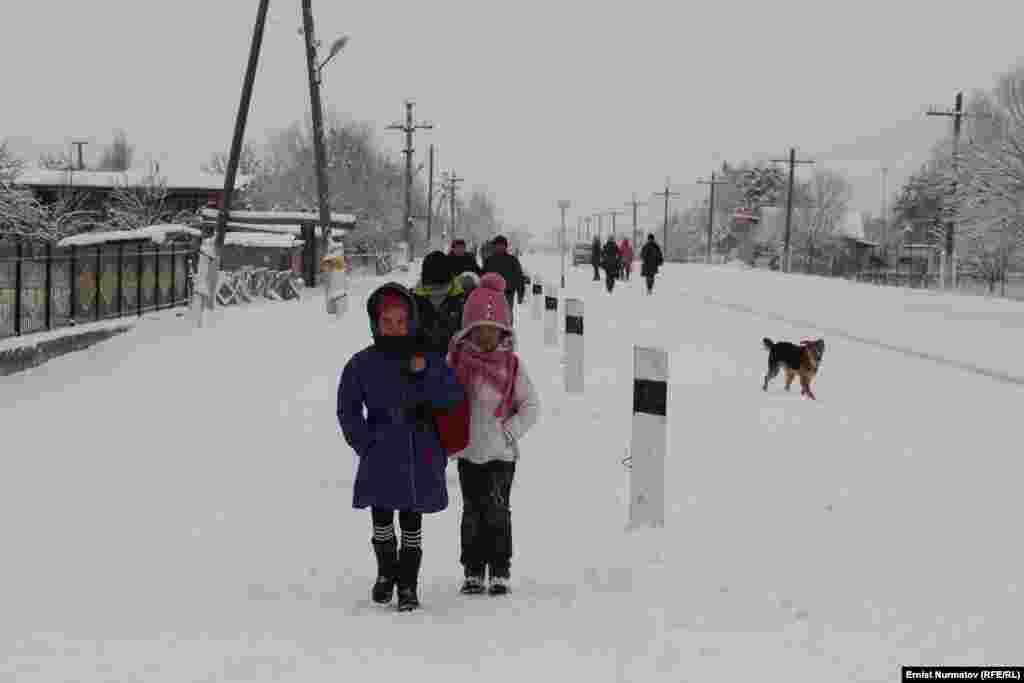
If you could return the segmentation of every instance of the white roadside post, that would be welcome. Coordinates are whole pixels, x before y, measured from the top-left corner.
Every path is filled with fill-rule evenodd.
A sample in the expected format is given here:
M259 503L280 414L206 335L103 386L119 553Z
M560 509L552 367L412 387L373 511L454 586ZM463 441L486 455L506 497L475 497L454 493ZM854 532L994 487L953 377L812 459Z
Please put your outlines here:
M347 312L349 300L348 295L348 287L347 266L344 255L344 245L340 241L331 244L327 255L321 259L320 270L323 275L326 307L327 314L340 318Z
M209 237L201 242L198 256L197 269L193 281L193 291L192 310L197 329L203 327L205 310L213 310L218 283L219 272L217 270L216 249L213 237Z
M565 392L570 393L584 393L584 344L583 329L584 303L579 298L566 299L565 308L565 347L566 361L564 367Z
M533 297L531 303L531 316L533 320L540 321L542 317L543 295L543 282L539 275L534 277L532 284L532 293Z
M630 450L629 521L628 528L633 529L641 526L664 527L665 501L664 485L667 421L668 356L666 351L654 348L634 347L634 376L632 434Z
M546 293L544 299L545 313L544 328L544 345L547 347L558 347L558 330L557 307L558 301L554 285L548 284L546 287Z

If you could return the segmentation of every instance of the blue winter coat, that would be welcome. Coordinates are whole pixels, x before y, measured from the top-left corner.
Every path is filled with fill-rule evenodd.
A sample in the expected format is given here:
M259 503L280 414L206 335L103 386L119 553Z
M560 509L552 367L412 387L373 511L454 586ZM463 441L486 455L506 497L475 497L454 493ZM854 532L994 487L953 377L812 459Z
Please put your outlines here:
M446 509L448 502L446 471L448 456L441 445L430 415L431 409L447 410L461 402L466 394L442 354L426 352L426 368L418 373L408 373L407 362L397 356L371 346L355 354L344 367L338 389L337 416L345 438L359 457L353 496L353 508L374 507L384 509L430 513ZM377 290L366 302L373 329L375 302L382 292L389 289L403 296L410 304L410 334L414 334L418 317L412 295L403 286L392 283Z

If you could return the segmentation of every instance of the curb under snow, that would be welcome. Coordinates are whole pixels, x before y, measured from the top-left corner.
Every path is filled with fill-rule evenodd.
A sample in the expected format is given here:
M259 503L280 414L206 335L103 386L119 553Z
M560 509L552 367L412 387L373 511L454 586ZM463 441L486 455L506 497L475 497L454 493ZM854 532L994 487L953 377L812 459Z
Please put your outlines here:
M39 366L56 357L87 348L95 344L132 329L139 319L119 319L96 322L18 337L0 340L0 376L11 375Z

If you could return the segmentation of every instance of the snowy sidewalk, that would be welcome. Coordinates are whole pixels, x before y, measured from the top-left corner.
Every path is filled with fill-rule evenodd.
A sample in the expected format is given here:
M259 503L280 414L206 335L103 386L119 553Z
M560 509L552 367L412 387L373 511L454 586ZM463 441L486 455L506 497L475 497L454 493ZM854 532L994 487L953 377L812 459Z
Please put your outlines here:
M541 324L520 308L521 352L542 396L543 420L525 440L512 494L514 539L513 594L502 598L458 596L459 496L454 466L449 471L450 509L425 519L421 611L403 616L368 602L374 570L368 513L350 509L355 457L344 443L334 415L338 376L347 357L370 342L364 296L385 278L358 280L347 317L337 321L324 314L322 297L227 310L203 331L179 319L144 319L134 330L88 350L56 359L0 386L7 470L0 486L0 535L5 545L3 604L0 680L311 681L354 676L367 683L424 674L448 681L519 681L546 671L598 681L723 681L778 671L788 680L895 680L900 663L1010 663L1019 653L1021 551L1012 548L1022 510L1017 459L1011 456L1020 388L849 340L830 339L815 403L760 384L765 362L761 336L802 337L814 331L704 303L703 294L755 306L797 295L772 282L669 267L650 298L633 282L607 296L582 267L569 272L567 295L586 299L587 391L581 398L563 394L559 349L544 348ZM624 533L633 345L658 345L671 353L666 529ZM951 341L971 332L963 321L945 332ZM534 256L544 274L557 274L557 262ZM1002 548L999 558L970 550Z

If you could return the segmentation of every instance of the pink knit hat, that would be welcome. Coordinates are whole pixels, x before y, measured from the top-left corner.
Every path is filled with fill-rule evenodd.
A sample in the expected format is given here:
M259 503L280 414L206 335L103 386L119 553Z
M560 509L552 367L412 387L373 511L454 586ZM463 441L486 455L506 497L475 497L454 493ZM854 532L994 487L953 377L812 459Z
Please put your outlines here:
M512 333L510 325L510 314L505 296L506 281L499 273L491 272L483 275L478 286L468 296L463 309L462 322L463 332L481 324L491 324Z

